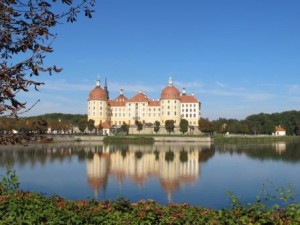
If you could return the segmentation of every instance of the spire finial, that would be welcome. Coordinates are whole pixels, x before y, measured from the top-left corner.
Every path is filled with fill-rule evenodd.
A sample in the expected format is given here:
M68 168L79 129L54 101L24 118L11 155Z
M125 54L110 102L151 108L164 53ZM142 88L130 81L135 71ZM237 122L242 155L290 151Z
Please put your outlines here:
M173 80L171 75L170 74L169 81L169 86L173 86Z
M99 86L100 88L100 76L98 74L98 77L96 81L96 86Z
M104 89L107 95L107 99L109 99L109 94L107 82L107 78L105 77Z

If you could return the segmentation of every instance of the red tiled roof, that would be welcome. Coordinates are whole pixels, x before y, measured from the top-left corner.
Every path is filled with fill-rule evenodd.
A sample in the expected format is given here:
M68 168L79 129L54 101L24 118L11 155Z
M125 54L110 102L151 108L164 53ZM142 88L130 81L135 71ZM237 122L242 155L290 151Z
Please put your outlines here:
M161 99L179 99L180 97L180 93L178 89L176 87L172 86L169 86L165 88L162 91L161 95Z
M275 130L278 131L287 131L285 129L280 126L276 126Z
M115 106L124 107L125 107L126 103L127 102L118 102L114 100L109 100L108 103L109 105L115 107L113 106L117 107Z
M127 97L123 95L120 95L114 100L119 101L126 101L129 99Z
M147 102L149 101L148 97L144 94L140 92L139 93L135 95L135 96L128 100L130 102Z
M99 125L100 126L104 129L109 129L111 126L111 124L107 121L104 122Z
M89 94L88 100L99 100L106 101L107 99L107 95L106 91L99 86L96 86Z
M109 100L109 105L112 106L125 106L127 101L129 100L123 95L119 95L115 100Z
M160 106L160 101L149 101L148 106Z
M180 97L181 103L198 103L199 101L194 97L196 96L190 95L191 96L185 95L183 95Z

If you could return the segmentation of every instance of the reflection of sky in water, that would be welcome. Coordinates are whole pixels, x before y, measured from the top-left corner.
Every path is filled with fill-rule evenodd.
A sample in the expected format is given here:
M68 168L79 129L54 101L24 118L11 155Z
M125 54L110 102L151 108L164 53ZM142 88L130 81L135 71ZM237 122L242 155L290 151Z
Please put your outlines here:
M35 191L51 195L56 194L73 199L96 198L100 200L105 199L114 199L121 196L137 202L142 199L152 199L165 205L170 201L179 203L183 202L215 208L229 207L228 196L224 194L226 190L232 191L238 195L242 195L245 200L251 202L255 201L255 197L259 192L263 184L270 180L276 188L292 183L296 189L296 193L300 193L300 184L297 171L300 171L299 145L288 145L284 143L279 143L267 145L233 145L211 146L207 144L199 145L194 143L174 144L170 143L164 144L160 143L152 146L145 146L129 145L104 147L100 145L92 144L73 144L55 145L28 147L24 148L18 147L11 149L3 146L0 152L0 173L5 174L5 165L7 161L13 161L15 170L20 179L21 189Z

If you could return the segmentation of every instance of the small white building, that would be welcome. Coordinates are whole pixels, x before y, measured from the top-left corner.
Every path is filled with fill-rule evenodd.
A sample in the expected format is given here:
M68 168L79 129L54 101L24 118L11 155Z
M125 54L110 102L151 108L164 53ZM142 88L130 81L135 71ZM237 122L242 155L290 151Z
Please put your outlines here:
M277 136L286 136L286 130L279 125L280 126L276 126L275 128L275 132L274 135Z

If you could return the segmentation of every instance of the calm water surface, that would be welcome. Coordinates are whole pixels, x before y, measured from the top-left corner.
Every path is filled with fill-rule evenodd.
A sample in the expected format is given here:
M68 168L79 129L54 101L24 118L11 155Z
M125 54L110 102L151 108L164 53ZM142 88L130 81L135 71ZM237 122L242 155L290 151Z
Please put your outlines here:
M231 206L225 191L229 190L242 197L247 202L254 202L264 183L269 186L280 187L292 184L296 193L300 194L300 145L295 143L278 142L267 144L246 144L242 145L232 144L219 145L187 143L157 143L153 145L111 145L107 146L97 143L80 143L37 145L24 147L18 146L9 146L0 147L0 174L5 174L7 162L12 162L21 183L21 189L39 192L49 195L57 194L70 199L84 199L95 198L99 200L110 199L115 199L122 196L133 201L138 201L142 199L153 199L162 204L187 202L193 205L199 205L217 209ZM296 201L300 201L299 195Z

